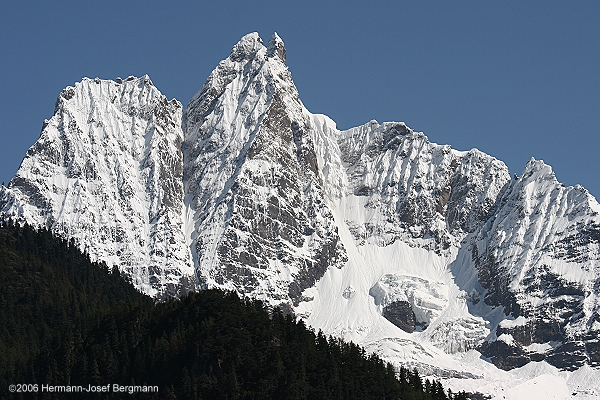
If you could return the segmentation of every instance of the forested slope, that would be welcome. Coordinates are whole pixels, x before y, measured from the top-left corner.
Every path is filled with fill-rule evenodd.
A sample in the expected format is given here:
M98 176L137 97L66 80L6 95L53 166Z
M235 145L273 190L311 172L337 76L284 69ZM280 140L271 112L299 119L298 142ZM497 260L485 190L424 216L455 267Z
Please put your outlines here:
M0 385L4 398L34 398L35 394L9 394L9 384L38 384L38 398L64 398L65 393L42 393L40 385L93 385L158 386L160 392L148 394L137 393L136 398L226 399L448 399L439 383L422 380L415 371L402 370L398 380L393 368L374 356L369 356L359 346L313 332L295 318L276 309L268 311L259 301L241 300L235 294L212 290L193 293L181 299L155 304L152 299L138 292L114 270L110 271L104 265L93 263L72 244L55 238L46 230L36 231L29 227L2 226L0 230ZM87 394L89 398L119 398L130 394L110 392ZM466 398L462 394L451 398Z

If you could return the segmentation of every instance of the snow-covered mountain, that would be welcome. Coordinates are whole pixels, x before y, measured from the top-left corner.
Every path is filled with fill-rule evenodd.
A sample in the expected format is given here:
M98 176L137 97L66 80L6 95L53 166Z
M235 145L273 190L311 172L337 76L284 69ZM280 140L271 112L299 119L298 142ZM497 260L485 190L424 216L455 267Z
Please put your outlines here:
M181 294L195 287L194 269L185 237L182 145L184 139L182 128L182 105L176 100L169 101L153 85L149 76L113 81L87 78L63 90L57 99L54 117L44 122L40 138L28 151L8 189L0 188L0 209L3 216L50 228L59 236L72 239L95 260L105 261L109 265L117 265L140 290L157 297Z
M423 373L443 377L452 388L497 394L504 387L529 384L542 376L579 397L600 394L600 342L600 205L584 188L562 186L545 163L531 159L521 175L512 177L504 163L475 149L464 152L430 142L424 134L413 131L403 123L370 123L341 132L327 116L310 113L303 105L287 67L285 45L275 33L266 46L256 32L244 36L209 77L185 110L177 100L168 101L146 77L113 81L85 79L60 93L53 118L45 122L40 139L32 146L8 187L0 187L0 216L50 228L58 235L72 239L93 258L118 267L141 290L158 298L179 295L189 290L217 287L235 291L295 313L315 328L359 343L391 361L419 368Z
M234 48L230 56L219 64L188 106L186 117L186 135L183 153L185 162L184 181L186 192L186 205L190 212L191 241L200 287L222 287L287 307L301 302L303 290L314 285L327 268L342 268L346 258L331 211L324 199L324 188L313 137L318 128L313 118L303 106L285 63L285 49L280 38L275 34L265 48L257 33L246 35Z

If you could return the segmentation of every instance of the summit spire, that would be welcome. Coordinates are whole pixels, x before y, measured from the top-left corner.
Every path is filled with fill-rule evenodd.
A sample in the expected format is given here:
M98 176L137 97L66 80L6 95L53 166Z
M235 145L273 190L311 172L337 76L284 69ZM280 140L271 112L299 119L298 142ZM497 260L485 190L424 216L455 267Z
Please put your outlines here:
M269 41L267 47L268 52L268 56L271 57L278 56L283 63L286 63L286 51L284 43L277 33L274 32Z
M231 61L236 61L249 60L253 58L260 50L265 48L264 44L262 40L257 32L252 32L244 36L233 46L230 57Z

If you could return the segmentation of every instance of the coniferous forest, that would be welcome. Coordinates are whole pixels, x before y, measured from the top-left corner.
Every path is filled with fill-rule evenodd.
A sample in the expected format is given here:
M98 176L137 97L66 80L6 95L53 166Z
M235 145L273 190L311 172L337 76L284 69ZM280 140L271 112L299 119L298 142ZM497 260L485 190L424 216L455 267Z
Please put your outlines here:
M103 264L93 263L70 242L54 238L49 231L11 225L0 227L0 388L1 398L42 398L46 399L83 398L131 398L132 394L113 390L114 383L127 388L158 387L158 392L133 394L138 399L467 399L466 393L449 394L439 382L421 379L418 372L402 368L398 371L375 356L369 355L357 345L316 333L290 315L285 315L279 310L267 310L260 301L243 300L233 293L211 290L190 294L181 299L158 303L140 293L120 275L117 269L110 270ZM42 392L42 385L99 387L112 386L105 392L80 393ZM25 393L10 393L9 386L29 384Z

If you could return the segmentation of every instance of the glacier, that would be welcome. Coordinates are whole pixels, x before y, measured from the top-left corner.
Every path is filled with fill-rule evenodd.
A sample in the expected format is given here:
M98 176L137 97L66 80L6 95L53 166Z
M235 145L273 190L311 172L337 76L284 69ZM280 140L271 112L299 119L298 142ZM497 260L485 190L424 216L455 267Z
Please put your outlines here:
M459 151L448 145L438 145L401 122L371 122L343 131L328 116L310 113L301 101L286 62L286 47L277 33L265 44L257 33L250 33L234 45L229 56L221 61L186 107L162 95L148 77L107 80L86 78L60 92L52 119L45 121L38 141L29 149L17 173L6 187L0 185L0 218L47 227L57 235L71 240L94 259L116 267L140 290L160 300L207 288L232 290L298 316L313 328L358 343L393 363L417 368L426 376L441 377L450 388L513 398L541 384L557 388L552 396L600 397L600 204L583 187L564 187L543 161L531 159L520 176L512 175L504 163L478 150Z

